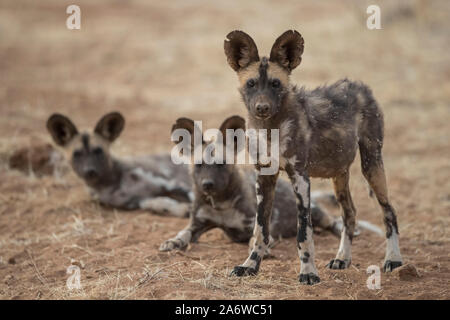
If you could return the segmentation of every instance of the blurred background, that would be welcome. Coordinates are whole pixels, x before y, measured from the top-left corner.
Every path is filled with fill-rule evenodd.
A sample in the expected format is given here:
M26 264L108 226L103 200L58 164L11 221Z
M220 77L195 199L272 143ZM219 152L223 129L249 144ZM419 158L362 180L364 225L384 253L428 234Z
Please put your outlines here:
M223 50L223 41L228 32L239 28L251 35L257 44L261 55L267 55L275 39L285 30L297 29L306 40L302 64L292 73L292 82L311 88L346 77L368 83L384 112L386 132L384 155L390 193L399 215L402 246L409 243L411 250L405 249L405 256L431 251L429 241L438 245L434 258L448 265L450 194L450 124L450 2L446 0L376 1L302 1L294 0L272 1L211 1L207 0L139 1L67 1L57 0L35 1L0 0L0 278L9 276L7 259L34 245L37 258L51 260L50 253L60 252L60 244L52 238L44 238L52 232L63 233L72 242L85 241L84 234L70 233L71 210L75 210L77 218L93 221L89 229L102 234L94 219L110 219L104 215L97 217L80 181L70 173L62 182L51 177L35 178L32 172L20 173L10 167L10 157L17 150L51 142L44 123L53 112L59 112L69 116L79 127L92 127L104 113L114 110L122 112L126 119L126 129L113 148L117 155L136 155L171 150L169 130L176 117L185 116L204 121L204 127L216 127L227 116L234 114L246 115L237 90L237 77L227 63ZM377 206L368 203L367 190L356 159L353 167L351 187L360 217L382 225ZM81 30L66 29L66 7L76 3L81 9ZM368 30L366 8L373 3L381 7L381 30ZM6 289L0 284L0 296L35 296L26 289ZM314 181L314 188L331 189L328 181ZM163 235L174 231L173 224L164 229ZM27 277L25 270L23 281L34 279L33 271ZM43 253L40 246L53 248L51 252ZM173 222L178 228L185 222Z

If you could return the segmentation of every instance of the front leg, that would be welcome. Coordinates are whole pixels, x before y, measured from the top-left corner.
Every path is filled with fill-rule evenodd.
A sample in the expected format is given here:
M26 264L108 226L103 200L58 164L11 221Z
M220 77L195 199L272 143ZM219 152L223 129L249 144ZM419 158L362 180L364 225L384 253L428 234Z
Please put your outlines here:
M241 276L254 275L258 272L261 261L265 254L270 242L270 220L272 209L276 183L278 176L278 172L274 175L260 175L258 170L257 172L256 192L257 204L257 210L253 235L253 246L250 254L246 261L241 265L235 267L231 273L231 275Z
M271 250L275 245L276 247L277 242L270 234L269 239L269 243L263 256L265 258L269 257L271 254ZM249 241L249 246L248 251L250 255L251 253L256 239L253 235Z
M139 208L152 211L153 213L158 214L183 218L188 217L190 209L190 203L183 202L167 197L155 197L153 198L146 198L139 201Z
M320 280L314 261L314 253L313 230L310 206L310 182L307 174L295 168L294 166L288 165L286 169L292 184L297 200L298 215L297 224L297 246L301 264L300 265L300 273L299 280L301 284L312 285L321 281Z
M187 227L182 230L173 238L169 239L162 243L159 249L161 251L170 251L176 249L182 249L186 247L190 243L195 241L204 233L209 230L215 227L208 222L201 219L196 218L194 210L192 211L190 217L190 221Z

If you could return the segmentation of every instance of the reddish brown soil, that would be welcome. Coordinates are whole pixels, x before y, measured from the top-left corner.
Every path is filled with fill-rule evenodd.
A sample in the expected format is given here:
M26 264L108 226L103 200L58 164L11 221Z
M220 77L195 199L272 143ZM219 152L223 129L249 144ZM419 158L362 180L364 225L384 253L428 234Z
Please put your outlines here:
M449 299L450 277L450 167L449 124L450 108L449 1L381 2L383 30L366 30L366 5L349 2L285 1L282 6L272 1L192 1L113 1L77 1L82 11L82 30L70 32L65 26L67 1L39 2L5 0L0 6L0 299L172 299L176 298L199 299ZM80 126L93 126L104 112L118 110L126 116L127 128L113 149L117 155L143 154L170 150L169 131L172 122L181 115L203 120L206 127L217 126L225 116L245 113L237 91L237 78L226 63L222 48L225 35L235 28L247 30L260 46L260 53L267 53L276 36L290 27L300 30L306 42L302 65L293 72L292 80L310 88L346 76L364 81L371 86L385 113L386 131L384 155L391 198L398 212L401 247L405 262L415 265L421 276L400 280L396 274L381 274L381 290L369 290L366 286L368 265L380 265L384 256L385 239L366 232L354 240L352 267L342 271L327 270L325 266L337 250L338 240L327 233L315 236L317 263L322 281L313 287L300 286L297 280L299 265L294 239L283 240L273 251L274 258L264 260L259 276L240 279L228 277L232 267L247 257L247 246L232 243L218 230L211 231L184 252L160 253L158 249L160 243L184 227L187 220L157 216L145 211L124 212L102 208L90 199L82 182L71 173L58 177L45 175L39 178L32 171L20 172L9 167L9 158L17 150L51 142L44 125L47 118L53 111L68 114ZM352 169L351 189L359 217L382 226L380 211L375 201L369 199L357 158ZM81 267L81 290L68 291L66 270L73 258ZM330 182L313 180L313 189L331 190Z

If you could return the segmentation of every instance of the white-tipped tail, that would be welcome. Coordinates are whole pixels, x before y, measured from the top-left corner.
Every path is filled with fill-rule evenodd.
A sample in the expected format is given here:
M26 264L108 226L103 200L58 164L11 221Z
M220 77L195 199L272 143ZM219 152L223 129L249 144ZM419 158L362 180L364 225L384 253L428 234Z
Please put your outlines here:
M358 222L357 220L357 225L359 228L368 230L377 234L381 236L384 236L384 234L383 230L379 227L367 221L363 220L359 220Z

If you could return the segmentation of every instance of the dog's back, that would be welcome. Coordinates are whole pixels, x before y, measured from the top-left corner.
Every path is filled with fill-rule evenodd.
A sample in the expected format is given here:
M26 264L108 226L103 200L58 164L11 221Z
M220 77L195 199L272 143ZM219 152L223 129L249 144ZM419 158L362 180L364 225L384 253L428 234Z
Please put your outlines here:
M173 212L180 202L185 203L192 202L191 183L187 165L179 166L173 164L169 154L160 154L142 157L116 160L121 171L119 184L111 185L95 191L98 195L100 202L111 206L129 210L138 209L147 209L159 214L165 214L179 216L187 216L187 206L183 205L186 208L184 214Z

